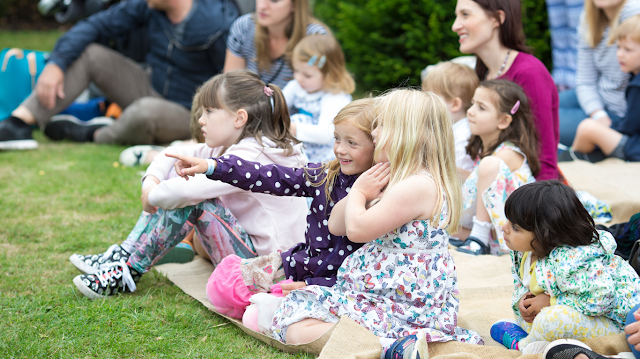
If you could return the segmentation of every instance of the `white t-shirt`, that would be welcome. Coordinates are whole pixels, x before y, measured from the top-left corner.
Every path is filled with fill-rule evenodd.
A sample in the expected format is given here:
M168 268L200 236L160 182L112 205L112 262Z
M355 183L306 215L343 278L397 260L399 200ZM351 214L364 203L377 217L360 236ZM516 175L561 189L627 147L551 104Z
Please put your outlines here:
M456 165L457 167L467 171L472 171L474 166L474 162L471 158L466 152L466 146L468 145L469 139L471 136L468 119L466 117L458 121L453 124L453 129L455 145L455 149Z
M304 143L305 151L311 163L316 163L335 159L333 151L334 139L334 129L333 120L340 110L352 101L351 95L343 92L337 94L321 91L310 94L303 89L296 80L291 80L282 91L291 115L291 121L296 124L296 138Z

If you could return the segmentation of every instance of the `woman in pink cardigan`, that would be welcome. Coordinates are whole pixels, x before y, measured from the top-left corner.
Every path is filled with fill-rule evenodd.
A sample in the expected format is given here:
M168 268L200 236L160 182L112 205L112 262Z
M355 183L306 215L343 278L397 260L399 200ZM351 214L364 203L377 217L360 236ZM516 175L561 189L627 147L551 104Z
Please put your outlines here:
M513 81L522 87L529 98L536 119L535 123L539 134L539 157L541 168L537 180L559 179L560 175L557 166L557 146L559 142L559 117L558 113L559 101L558 94L554 81L543 63L529 53L529 48L525 46L525 38L521 22L521 7L520 0L458 0L456 7L456 19L451 29L459 35L460 52L477 55L476 72L481 80L499 78Z

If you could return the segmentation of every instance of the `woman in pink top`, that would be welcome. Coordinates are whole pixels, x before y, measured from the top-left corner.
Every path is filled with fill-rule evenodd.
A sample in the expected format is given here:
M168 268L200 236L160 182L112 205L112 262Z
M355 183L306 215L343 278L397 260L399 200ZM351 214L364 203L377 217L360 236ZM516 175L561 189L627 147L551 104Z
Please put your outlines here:
M481 80L500 78L510 80L521 86L529 98L536 120L536 127L539 133L539 157L541 168L536 180L559 179L559 173L557 166L557 147L559 140L558 92L550 74L542 62L529 53L529 48L525 46L525 38L521 23L521 5L519 0L458 0L456 7L456 19L451 29L459 34L460 52L477 55L476 72Z

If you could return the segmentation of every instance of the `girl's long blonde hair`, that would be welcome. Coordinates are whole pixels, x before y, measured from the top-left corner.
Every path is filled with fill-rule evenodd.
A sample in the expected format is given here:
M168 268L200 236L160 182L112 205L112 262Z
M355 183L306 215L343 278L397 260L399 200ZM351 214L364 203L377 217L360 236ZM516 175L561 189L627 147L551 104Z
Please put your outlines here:
M616 29L619 23L619 18L622 8L625 4L626 0L622 1L619 7L617 15L612 19L608 19L604 11L596 6L593 0L585 0L584 5L584 15L587 26L586 39L587 44L592 48L596 48L603 38L605 29L609 26L610 28L608 43L611 44L615 41L614 34L616 33Z
M376 155L384 150L390 163L390 179L387 189L424 169L432 176L437 188L437 201L431 222L438 226L445 196L447 201L446 223L440 224L452 234L458 230L462 206L462 194L455 163L455 150L451 116L443 100L433 93L410 89L397 89L389 92L378 99L376 108L377 116L375 125L379 126L376 147Z
M336 125L348 121L363 132L369 141L374 141L371 134L373 122L376 116L374 107L375 99L371 98L363 98L352 102L345 106L335 117L333 123ZM334 183L340 171L340 164L338 158L334 160L324 163L318 173L321 173L326 171L327 175L322 177L319 181L305 169L307 178L311 182L313 186L318 187L324 184L327 203L337 200L330 197ZM373 156L371 160L371 165L373 165Z
M308 0L291 0L294 6L294 10L292 20L285 30L285 33L288 39L284 55L287 62L291 63L293 50L300 40L306 36L307 28L310 23L322 25L329 34L330 32L329 27L318 20L313 16ZM269 55L269 36L268 29L258 23L254 15L254 21L256 25L254 40L256 51L256 60L259 71L268 70L272 65L272 61Z
M334 94L342 92L350 94L355 90L355 83L352 77L347 70L343 52L338 42L332 35L318 34L305 36L296 46L293 52L293 60L300 61L307 63L314 57L313 65L318 67L324 77L324 83L325 89Z

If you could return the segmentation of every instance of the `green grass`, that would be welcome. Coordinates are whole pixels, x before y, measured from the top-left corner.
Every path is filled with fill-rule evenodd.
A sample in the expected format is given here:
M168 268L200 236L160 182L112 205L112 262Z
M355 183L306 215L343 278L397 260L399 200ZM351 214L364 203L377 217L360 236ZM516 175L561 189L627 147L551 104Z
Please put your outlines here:
M0 31L0 48L13 48L13 47L32 50L47 51L51 51L56 41L63 33L63 32L55 30L46 32L36 31Z
M0 152L0 329L0 356L14 358L167 358L172 357L207 358L310 358L305 355L292 356L278 351L245 334L224 319L209 311L155 271L143 276L135 293L94 301L85 298L71 282L78 273L67 258L73 253L96 253L104 251L113 243L121 243L133 227L141 211L139 200L141 169L113 166L124 147L49 141L38 131L34 131L40 147L33 151Z

